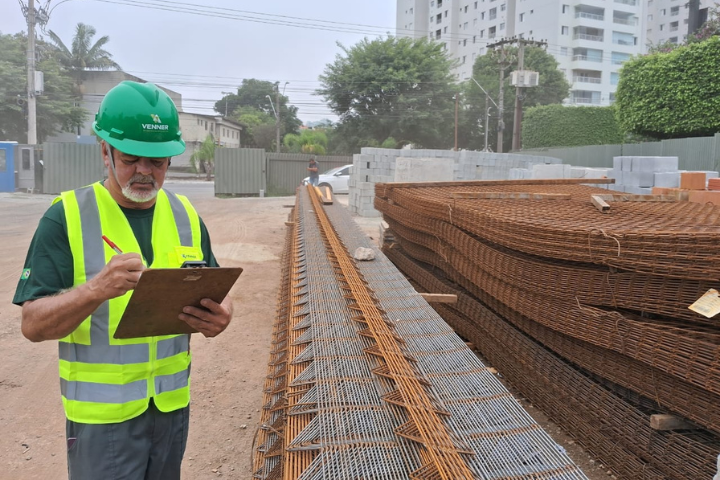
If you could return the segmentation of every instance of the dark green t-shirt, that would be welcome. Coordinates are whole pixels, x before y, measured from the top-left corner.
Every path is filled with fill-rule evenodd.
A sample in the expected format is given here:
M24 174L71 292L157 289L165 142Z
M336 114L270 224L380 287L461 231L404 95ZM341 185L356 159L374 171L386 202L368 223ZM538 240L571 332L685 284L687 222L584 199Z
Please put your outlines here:
M53 295L62 290L72 288L74 275L73 259L69 242L63 201L52 204L41 219L30 245L21 276L13 300L13 304L20 305L27 301ZM152 263L154 256L152 245L152 227L154 207L142 210L120 207L127 219L140 247L142 254L148 266ZM201 247L205 261L209 267L218 267L217 262L212 252L209 235L205 225L200 218Z

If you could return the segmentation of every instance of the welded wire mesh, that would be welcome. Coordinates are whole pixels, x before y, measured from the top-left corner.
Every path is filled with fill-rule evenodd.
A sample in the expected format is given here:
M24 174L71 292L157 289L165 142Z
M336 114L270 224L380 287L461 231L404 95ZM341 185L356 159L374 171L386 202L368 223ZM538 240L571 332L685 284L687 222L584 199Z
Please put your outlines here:
M657 431L650 428L646 411L639 408L615 395L511 326L505 320L457 286L442 281L432 269L409 258L401 248L393 248L385 251L399 268L423 289L458 294L460 298L456 305L435 304L435 308L460 332L475 344L532 403L542 408L554 419L623 478L670 478L674 479L705 478L712 476L715 458L720 450L720 436L701 431L678 433ZM657 405L648 399L644 404Z
M507 255L499 260L490 251L483 260L472 253L479 248L492 249L487 245L478 248L479 240L451 225L444 224L444 228L432 229L437 225L413 211L376 200L376 205L385 211L386 219L406 251L413 257L443 269L456 282L465 281L521 314L548 327L587 342L616 351L653 366L716 394L720 393L720 333L711 327L694 326L671 318L636 318L626 312L596 308L567 295L557 297L552 295L552 287L547 291L538 287L533 289L510 283L502 273L502 266L508 263ZM538 269L528 271L527 277L540 276L550 285L555 279Z
M591 194L608 194L607 190L579 185L514 185L510 182L498 182L494 185L471 186L467 184L455 186L451 183L441 186L413 186L395 187L391 184L376 184L376 198L416 211L425 217L457 225L479 238L517 251L548 258L611 266L634 272L642 272L672 277L715 281L720 280L720 244L716 241L720 228L720 207L684 202L614 202L608 214L599 213L590 201ZM453 194L471 192L520 192L569 194L570 200L513 200L453 198Z
M586 478L541 428L536 424L450 328L413 289L377 248L375 261L355 263L348 254L358 246L371 247L370 242L359 231L345 210L337 205L321 207L303 190L298 196L293 230L298 246L288 257L290 293L277 298L291 307L279 307L269 371L268 392L280 392L284 384L276 378L284 375L285 394L268 393L263 417L265 440L255 451L256 478L346 479L355 478L483 478L581 479ZM282 433L284 444L272 443L274 430ZM284 356L276 351L278 346L286 346ZM272 478L281 469L282 476Z

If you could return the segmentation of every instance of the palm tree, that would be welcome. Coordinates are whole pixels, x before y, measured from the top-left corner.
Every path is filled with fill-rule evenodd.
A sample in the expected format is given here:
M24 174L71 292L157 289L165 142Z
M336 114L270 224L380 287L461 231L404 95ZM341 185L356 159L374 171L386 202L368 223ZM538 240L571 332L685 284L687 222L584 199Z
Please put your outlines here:
M112 60L112 55L103 48L109 41L109 36L104 36L93 43L93 38L96 34L95 28L78 22L72 44L72 49L69 49L53 31L48 32L52 42L58 47L60 55L60 61L70 72L75 82L77 94L81 95L81 87L87 71L92 70L105 70L114 69L121 70L120 66Z
M212 172L214 164L214 157L216 146L215 141L211 133L205 139L200 145L198 149L190 156L190 161L197 173L201 168L205 170L207 180L211 179Z

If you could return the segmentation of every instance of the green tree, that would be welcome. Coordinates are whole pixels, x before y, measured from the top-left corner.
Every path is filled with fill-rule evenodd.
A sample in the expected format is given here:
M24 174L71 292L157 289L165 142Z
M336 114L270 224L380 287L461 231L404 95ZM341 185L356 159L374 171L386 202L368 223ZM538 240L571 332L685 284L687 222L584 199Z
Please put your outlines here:
M633 58L623 64L616 93L617 120L625 132L661 139L702 136L708 136L720 131L720 45L720 37L713 37L707 40L678 48L668 53L657 53Z
M303 130L299 135L293 134L289 134L284 137L284 144L289 153L303 153L320 155L324 155L327 151L328 139L324 132L312 130Z
M227 108L228 115L245 125L242 117L245 116L245 120L250 121L251 131L244 144L250 146L261 146L256 141L255 136L252 132L252 127L263 125L275 124L275 116L273 108L276 100L277 84L271 82L254 79L243 79L242 83L238 88L237 93L226 95L215 103L214 108L218 113L225 114ZM280 95L281 136L288 133L297 133L302 123L297 117L298 107L289 104L289 98L284 95ZM267 128L259 129L264 133Z
M558 68L558 62L541 47L526 47L524 53L524 69L539 72L539 86L524 89L523 110L540 105L558 104L569 95L570 86L562 72ZM485 95L475 82L471 80L464 84L464 107L462 114L461 128L459 134L461 147L480 150L484 147ZM516 94L515 89L509 82L512 71L516 70L517 48L506 48L506 59L510 64L505 73L503 116L504 128L503 151L509 151L512 144L512 134L514 126L514 107ZM491 50L484 55L477 58L473 67L473 77L491 96L498 105L499 85L499 51ZM497 143L498 112L490 101L491 110L490 129L488 133L488 145L495 151Z
M322 87L316 91L328 102L330 109L341 118L336 132L342 139L342 148L354 153L372 142L379 145L390 136L397 140L400 146L411 143L419 147L434 148L447 148L453 144L454 95L458 89L450 72L452 62L444 51L442 44L422 39L396 38L390 37L386 39L364 40L349 48L339 44L343 52L337 56L335 62L326 66L323 74L319 77Z
M216 146L216 144L212 134L208 134L205 140L201 143L199 148L194 152L192 154L190 158L190 162L195 171L197 172L204 170L207 175L207 180L211 179L214 163L214 157Z
M272 148L272 146L263 144L264 136L261 134L268 129L263 127L272 126L273 136L275 133L275 119L272 115L251 106L242 106L236 108L233 114L234 118L242 124L243 128L241 132L241 144L247 147ZM257 139L256 133L260 133Z
M112 59L112 55L104 49L109 40L109 36L103 36L93 43L93 39L97 32L94 27L78 22L70 49L65 45L58 35L49 30L49 37L59 50L59 59L62 64L70 73L74 80L77 94L81 95L83 82L86 77L86 72L92 70L107 70L114 69L121 70L120 66Z
M71 131L84 123L86 111L80 107L76 107L73 95L73 80L59 62L57 48L40 40L36 44L37 70L44 73L44 93L37 97L37 133L39 142L60 131ZM27 138L27 118L26 103L27 87L26 52L27 38L25 34L6 35L0 34L0 138L24 142Z

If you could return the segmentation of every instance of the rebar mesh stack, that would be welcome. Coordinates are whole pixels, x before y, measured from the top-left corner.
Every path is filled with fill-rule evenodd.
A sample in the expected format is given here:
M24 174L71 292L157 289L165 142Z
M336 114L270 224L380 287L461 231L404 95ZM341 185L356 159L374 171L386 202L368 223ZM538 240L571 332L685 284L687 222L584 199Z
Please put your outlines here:
M720 210L705 206L689 207L682 204L614 203L608 216L596 211L589 198L599 190L578 185L513 185L508 182L434 185L377 185L375 207L382 212L399 244L387 253L409 276L430 291L461 293L458 305L436 307L450 324L474 343L532 399L625 478L708 478L720 447L720 331L717 319L704 319L686 308L711 286L712 275L703 278L707 265L719 261L698 246L709 244L708 253L720 248L720 233L713 234ZM666 434L648 429L648 412L673 412L700 425L692 434ZM460 199L457 192L519 192L565 194L569 200ZM594 241L596 230L613 243L614 257L608 246ZM694 265L701 253L709 264Z
M361 234L344 208L333 204L323 207L315 196L304 189L299 192L289 229L270 360L261 428L258 433L254 459L254 478L265 479L453 479L474 478L483 479L524 478L569 480L586 478L540 427L528 415L442 319L424 301L384 255L375 248L376 260L356 263L349 254L360 246L373 248L368 239Z

